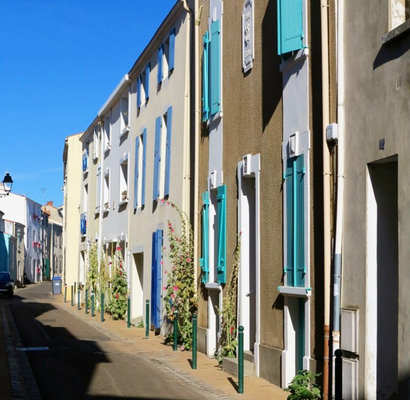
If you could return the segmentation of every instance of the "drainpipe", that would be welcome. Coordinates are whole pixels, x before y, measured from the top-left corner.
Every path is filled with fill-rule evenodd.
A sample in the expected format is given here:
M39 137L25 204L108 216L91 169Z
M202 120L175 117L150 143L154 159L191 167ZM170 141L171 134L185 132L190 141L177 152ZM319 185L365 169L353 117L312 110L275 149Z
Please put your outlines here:
M322 140L323 150L323 180L324 236L324 340L323 375L323 399L328 400L329 378L329 359L330 305L331 259L331 223L330 218L331 214L330 193L330 153L327 145L326 134L326 128L329 123L329 59L328 36L328 0L321 0L321 40L322 62L322 124L323 136Z
M338 0L337 23L337 71L338 93L338 138L337 197L336 231L335 240L334 263L334 282L333 305L333 352L340 348L340 308L341 300L340 296L341 292L341 275L342 257L341 259L342 243L344 206L343 202L344 196L344 169L345 145L344 140L345 120L344 97L344 42L343 38L344 26L344 0Z

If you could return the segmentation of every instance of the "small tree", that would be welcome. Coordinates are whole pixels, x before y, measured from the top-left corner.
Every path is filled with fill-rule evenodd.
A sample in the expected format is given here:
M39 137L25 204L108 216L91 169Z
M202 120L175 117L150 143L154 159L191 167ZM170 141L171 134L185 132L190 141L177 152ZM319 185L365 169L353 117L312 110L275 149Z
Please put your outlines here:
M287 399L290 400L297 400L320 399L321 397L320 388L318 384L313 383L316 377L320 376L322 374L314 374L307 370L298 371L298 373L292 380L288 387L284 390L291 393Z
M127 312L127 296L128 290L127 277L123 267L123 260L121 254L121 247L117 247L114 259L114 270L112 282L111 295L111 300L109 304L109 310L114 320L123 319Z

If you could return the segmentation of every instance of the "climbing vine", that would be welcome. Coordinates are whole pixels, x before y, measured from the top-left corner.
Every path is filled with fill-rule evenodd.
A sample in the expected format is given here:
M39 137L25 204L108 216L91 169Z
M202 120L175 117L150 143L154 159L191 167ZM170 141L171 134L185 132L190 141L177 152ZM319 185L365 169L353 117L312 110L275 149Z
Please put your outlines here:
M114 268L112 280L112 284L110 294L109 310L114 320L121 319L125 317L127 310L127 295L128 291L127 278L126 272L124 270L123 260L121 254L121 247L117 247L114 257Z
M174 320L174 312L177 311L178 317L179 344L181 344L181 348L187 350L191 349L192 343L192 317L197 311L197 297L195 281L194 252L193 230L187 215L177 207L174 203L167 201L166 205L170 206L176 210L181 220L181 231L179 235L176 231L175 226L172 222L168 221L168 231L169 249L167 254L171 262L172 267L170 272L164 271L168 276L167 284L162 288L165 293L164 302L169 322ZM174 340L170 335L168 339Z

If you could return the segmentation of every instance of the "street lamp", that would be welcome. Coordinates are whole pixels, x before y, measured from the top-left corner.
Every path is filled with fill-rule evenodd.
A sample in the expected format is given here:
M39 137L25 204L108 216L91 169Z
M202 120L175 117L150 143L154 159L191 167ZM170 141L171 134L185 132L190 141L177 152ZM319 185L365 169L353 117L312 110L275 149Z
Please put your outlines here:
M2 182L3 186L3 191L6 193L0 193L0 197L4 196L8 196L11 191L13 183L13 181L11 175L8 173L6 173L6 174L4 177Z

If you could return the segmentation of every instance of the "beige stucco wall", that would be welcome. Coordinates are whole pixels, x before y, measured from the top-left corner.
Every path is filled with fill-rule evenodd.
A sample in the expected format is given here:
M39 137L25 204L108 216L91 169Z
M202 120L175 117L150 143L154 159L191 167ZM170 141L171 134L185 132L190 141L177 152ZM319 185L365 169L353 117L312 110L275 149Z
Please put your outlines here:
M79 207L81 199L81 176L82 172L81 167L82 145L80 140L81 134L76 134L66 138L66 145L65 173L64 196L63 231L64 243L64 253L63 257L64 273L64 283L68 286L67 294L67 298L71 298L70 286L76 282L78 277L78 262L80 234L80 214Z

